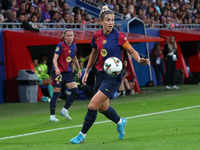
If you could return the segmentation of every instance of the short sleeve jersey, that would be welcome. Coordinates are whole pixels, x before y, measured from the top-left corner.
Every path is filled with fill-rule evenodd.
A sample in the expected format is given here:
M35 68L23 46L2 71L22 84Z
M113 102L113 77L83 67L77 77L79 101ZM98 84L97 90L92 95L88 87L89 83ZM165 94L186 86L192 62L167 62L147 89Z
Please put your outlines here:
M67 44L63 41L64 42L60 42L57 46L54 53L58 54L59 56L57 64L60 71L63 72L71 71L70 64L73 58L76 54L77 53L77 49L76 44L72 42L71 46L67 46ZM55 67L53 67L53 72L55 69Z
M115 29L114 29L110 32L111 33L104 35L102 29L93 34L94 35L91 43L91 47L94 48L96 48L98 51L98 60L96 64L96 67L98 71L104 71L103 66L106 59L110 57L116 57L120 59L122 62L123 56L123 47L127 49L128 49L130 45L127 39L123 33L121 33Z

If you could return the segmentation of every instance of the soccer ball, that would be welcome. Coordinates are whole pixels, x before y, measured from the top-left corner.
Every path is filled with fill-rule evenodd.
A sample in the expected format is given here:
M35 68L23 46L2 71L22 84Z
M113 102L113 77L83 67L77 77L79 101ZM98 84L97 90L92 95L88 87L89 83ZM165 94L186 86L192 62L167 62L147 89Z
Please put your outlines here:
M122 64L121 60L116 57L109 57L104 63L104 70L107 74L111 76L115 76L119 74L120 74L120 73L122 69Z

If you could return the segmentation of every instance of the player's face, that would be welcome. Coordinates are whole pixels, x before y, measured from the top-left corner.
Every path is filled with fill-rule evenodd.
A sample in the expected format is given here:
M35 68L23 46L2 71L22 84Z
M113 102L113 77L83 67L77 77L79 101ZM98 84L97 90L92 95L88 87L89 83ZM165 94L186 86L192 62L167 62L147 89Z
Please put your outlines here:
M73 32L71 31L67 31L64 37L65 41L67 44L71 44L73 42L74 36Z
M83 62L79 62L80 69L84 68L83 67Z
M107 33L111 32L113 28L114 24L114 14L106 14L103 19L102 23L103 27L103 30Z
M128 63L126 60L124 60L123 65L125 67L127 67Z
M37 66L38 65L38 61L39 60L35 59L33 61L34 66Z

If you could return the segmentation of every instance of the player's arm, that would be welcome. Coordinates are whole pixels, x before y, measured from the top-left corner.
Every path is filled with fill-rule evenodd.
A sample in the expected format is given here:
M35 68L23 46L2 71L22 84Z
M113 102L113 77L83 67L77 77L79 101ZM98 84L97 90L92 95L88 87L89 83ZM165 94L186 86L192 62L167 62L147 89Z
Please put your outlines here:
M82 77L81 76L81 72L80 68L77 57L76 58L76 54L73 58L73 61L78 69L78 78Z
M128 53L139 63L142 65L150 65L150 63L149 59L140 58L140 57L137 51L129 44L129 46L127 47L123 46Z
M98 56L98 50L96 48L92 48L92 51L89 57L89 59L86 70L85 69L85 73L89 73L89 71L96 61Z
M53 62L54 68L55 66L55 71L56 75L60 75L60 71L57 64L57 59L58 61L59 55L55 53L54 52Z
M88 77L89 71L96 61L98 56L98 50L96 48L92 48L92 51L90 55L86 70L85 69L85 73L82 79L82 84L85 85L86 85L86 82Z

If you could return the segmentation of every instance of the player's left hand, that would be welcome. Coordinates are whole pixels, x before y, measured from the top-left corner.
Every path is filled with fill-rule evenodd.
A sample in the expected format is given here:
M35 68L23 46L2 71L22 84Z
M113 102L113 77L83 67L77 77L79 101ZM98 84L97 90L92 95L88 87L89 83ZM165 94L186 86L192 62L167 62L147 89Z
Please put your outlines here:
M78 72L78 78L81 78L82 74L80 70Z
M138 62L142 65L146 65L150 66L150 62L149 59L140 58L140 62Z

